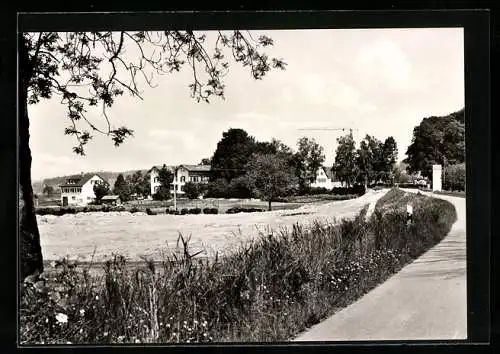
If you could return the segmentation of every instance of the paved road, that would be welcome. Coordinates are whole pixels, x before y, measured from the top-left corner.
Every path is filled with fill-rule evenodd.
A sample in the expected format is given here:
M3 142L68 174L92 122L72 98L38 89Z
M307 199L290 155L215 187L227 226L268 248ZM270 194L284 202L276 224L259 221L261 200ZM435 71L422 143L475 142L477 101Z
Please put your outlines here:
M457 211L458 219L445 239L385 282L354 303L298 336L295 341L407 340L428 340L467 339L466 266L466 223L465 198L432 195L453 202Z

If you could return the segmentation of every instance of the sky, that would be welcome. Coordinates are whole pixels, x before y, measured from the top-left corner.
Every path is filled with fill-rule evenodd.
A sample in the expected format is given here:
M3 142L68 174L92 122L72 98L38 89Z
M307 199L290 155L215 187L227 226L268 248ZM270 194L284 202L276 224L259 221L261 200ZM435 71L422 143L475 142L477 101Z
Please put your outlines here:
M86 156L77 156L71 151L75 143L74 137L63 135L69 121L66 115L66 108L57 97L29 106L33 180L77 173L103 170L116 172L139 169L147 169L155 165L197 164L204 158L211 157L223 132L231 128L242 128L259 141L269 141L273 136L296 150L298 139L304 136L315 139L324 149L326 157L325 166L331 166L335 160L336 139L352 128L357 145L367 133L381 140L391 136L396 140L399 152L398 159L402 160L411 141L413 129L424 117L446 115L464 107L464 61L463 28L426 28L422 29L367 29L285 30L251 31L253 37L264 33L273 39L275 46L264 48L270 57L282 58L287 63L286 70L272 70L261 80L252 79L249 70L230 61L230 73L224 78L226 100L214 98L209 104L191 99L188 86L193 78L187 67L180 72L154 77L154 89L142 84L142 100L126 95L119 97L107 113L115 127L125 125L135 133L117 148L107 136L96 135L86 148ZM86 115L99 126L104 127L104 120L99 110ZM346 128L346 132L330 130L302 130L321 128ZM208 32L207 40L212 39L214 34Z

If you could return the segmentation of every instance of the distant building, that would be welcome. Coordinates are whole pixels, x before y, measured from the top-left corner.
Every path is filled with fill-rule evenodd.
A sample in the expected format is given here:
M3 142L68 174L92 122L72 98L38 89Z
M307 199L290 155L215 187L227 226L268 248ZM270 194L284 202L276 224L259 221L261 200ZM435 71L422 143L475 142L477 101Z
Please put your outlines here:
M97 174L82 174L69 177L64 183L60 185L61 195L61 206L84 206L95 200L95 196L93 188L97 184L108 184L106 180Z
M103 196L101 200L102 204L109 205L121 205L121 201L119 196L117 195L105 195L107 196Z
M173 194L174 191L180 195L184 194L183 187L187 182L200 183L208 183L211 173L211 166L207 165L192 165L185 164L177 166L171 166L163 165L174 174L174 179L170 189ZM160 186L159 175L159 171L164 166L153 166L150 171L150 175L151 195L154 195L158 190Z
M324 188L330 190L337 187L342 187L342 183L336 180L335 173L332 168L320 167L316 173L316 178L310 176L308 180L309 184L309 187L314 188Z

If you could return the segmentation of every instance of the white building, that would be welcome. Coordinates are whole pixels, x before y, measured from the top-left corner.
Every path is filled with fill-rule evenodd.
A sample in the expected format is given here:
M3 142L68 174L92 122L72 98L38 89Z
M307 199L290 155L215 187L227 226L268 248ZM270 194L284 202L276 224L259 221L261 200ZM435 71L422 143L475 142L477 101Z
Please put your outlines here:
M180 195L184 194L183 187L187 182L202 183L208 183L211 172L211 166L207 165L186 165L172 166L163 165L174 174L174 179L169 191L173 193L175 188L175 192ZM150 171L151 196L155 194L160 186L159 175L159 171L164 166L153 166Z
M312 188L324 188L330 190L336 187L342 187L342 183L338 181L335 181L335 175L332 169L326 168L321 166L316 173L316 178L312 177L309 180L309 186Z
M97 184L107 183L106 180L97 174L82 174L73 176L67 179L64 184L60 185L61 191L61 206L85 206L96 199L93 188Z

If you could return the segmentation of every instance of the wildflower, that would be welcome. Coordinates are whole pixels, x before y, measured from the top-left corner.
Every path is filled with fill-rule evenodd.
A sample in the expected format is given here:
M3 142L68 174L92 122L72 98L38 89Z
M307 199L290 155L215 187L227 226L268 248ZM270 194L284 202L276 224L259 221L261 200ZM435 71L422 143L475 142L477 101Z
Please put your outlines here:
M203 333L203 336L206 337L209 335L207 333Z
M168 322L166 325L167 328L170 328L171 326Z
M67 323L68 321L68 317L67 315L62 313L58 313L56 316L56 320L60 323Z
M97 300L99 300L99 296L97 294L95 298Z
M195 320L194 319L193 324L197 325L199 323L197 322L199 321Z
M79 333L82 334L83 332L83 328L80 328Z
M140 343L140 341L141 340L137 339L136 338L135 343Z
M73 343L69 341L65 344L71 344Z
M80 315L83 316L84 316L85 312L85 310L83 309L80 310Z
M108 336L108 332L104 332L103 335L104 337Z
M118 336L117 340L118 338L118 341L123 341L124 340L124 336Z

